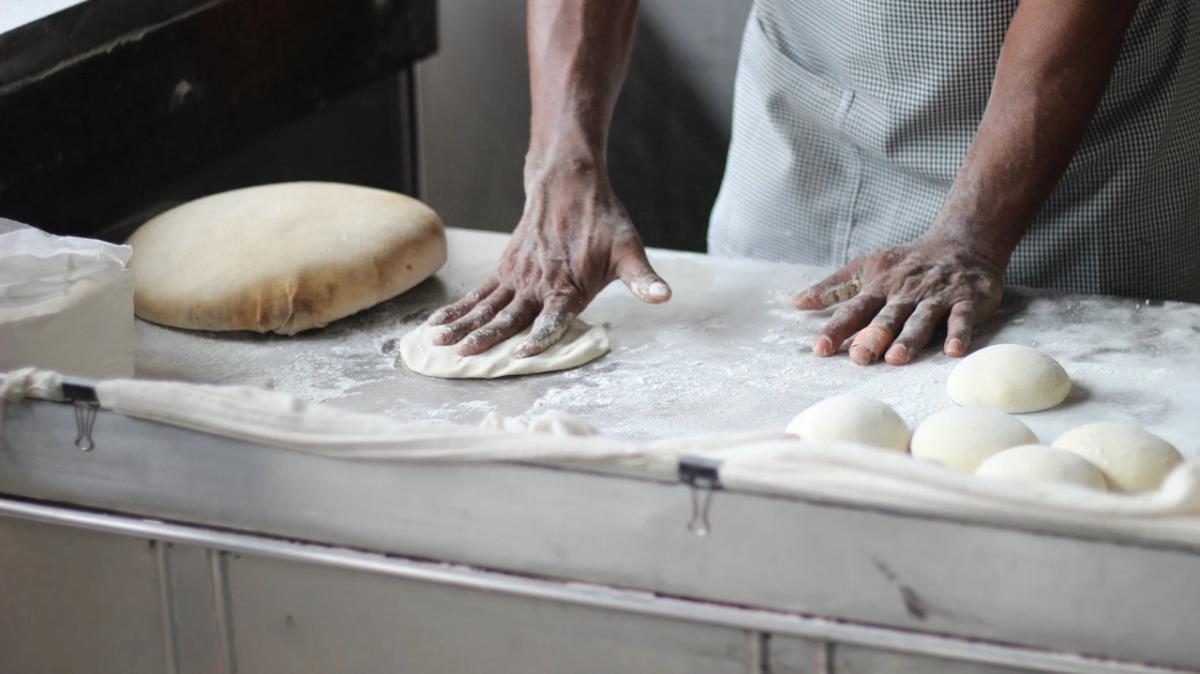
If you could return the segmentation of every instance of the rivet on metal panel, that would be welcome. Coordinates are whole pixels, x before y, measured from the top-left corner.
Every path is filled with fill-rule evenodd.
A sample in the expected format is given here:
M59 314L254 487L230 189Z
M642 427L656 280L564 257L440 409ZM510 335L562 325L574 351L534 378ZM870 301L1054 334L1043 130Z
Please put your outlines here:
M79 401L73 402L77 432L74 444L77 448L86 452L93 450L95 446L92 437L92 433L98 409L97 404Z

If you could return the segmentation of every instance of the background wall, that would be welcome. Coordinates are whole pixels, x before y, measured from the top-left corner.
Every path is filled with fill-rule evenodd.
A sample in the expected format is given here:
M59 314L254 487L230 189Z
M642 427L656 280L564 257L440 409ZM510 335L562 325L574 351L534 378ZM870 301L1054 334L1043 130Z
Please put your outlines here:
M703 250L708 214L720 183L728 140L733 83L740 38L751 0L642 0L636 41L627 82L618 103L609 148L610 173L615 188L649 245ZM517 223L523 208L522 167L529 134L528 71L525 52L524 3L513 0L443 0L440 4L440 53L419 65L423 196L450 225L510 232Z

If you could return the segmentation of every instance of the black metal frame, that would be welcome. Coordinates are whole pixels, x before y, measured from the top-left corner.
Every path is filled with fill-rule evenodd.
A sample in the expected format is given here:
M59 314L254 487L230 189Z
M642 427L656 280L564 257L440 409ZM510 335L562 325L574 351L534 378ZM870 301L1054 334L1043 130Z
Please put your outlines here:
M90 233L143 206L148 198L169 184L243 148L269 132L378 81L393 77L436 49L436 9L434 0L91 0L0 36L0 214L62 233ZM411 87L399 91L402 105L411 105Z

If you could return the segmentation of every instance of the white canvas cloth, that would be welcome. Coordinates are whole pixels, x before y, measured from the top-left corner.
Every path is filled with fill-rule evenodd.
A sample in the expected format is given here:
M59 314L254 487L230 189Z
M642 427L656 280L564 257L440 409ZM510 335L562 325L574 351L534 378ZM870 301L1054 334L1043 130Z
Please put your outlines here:
M1159 490L1139 495L1110 494L1063 485L993 481L967 475L896 452L860 446L804 443L777 432L717 434L644 443L624 442L586 433L587 424L559 413L525 423L493 418L486 421L487 428L445 424L408 423L391 418L347 412L329 406L306 403L286 394L248 387L131 380L106 380L94 385L102 408L121 414L202 432L344 460L448 462L540 462L585 465L591 469L630 471L652 478L674 478L682 456L697 455L719 460L721 482L728 489L779 494L960 519L1009 524L1049 531L1103 533L1200 544L1200 463L1186 463L1175 470ZM27 369L0 376L0 402L30 397L61 401L61 376L54 373Z
M134 375L135 339L133 304L134 274L125 268L133 249L93 239L55 236L20 223L0 218L0 371L32 366L88 377L128 377Z

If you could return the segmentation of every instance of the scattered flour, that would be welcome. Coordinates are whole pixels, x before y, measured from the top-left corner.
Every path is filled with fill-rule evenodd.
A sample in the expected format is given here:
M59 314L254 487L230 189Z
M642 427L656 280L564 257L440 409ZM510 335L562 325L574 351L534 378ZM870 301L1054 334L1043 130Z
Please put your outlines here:
M945 392L946 379L956 363L931 347L906 367L852 365L846 357L815 358L810 341L831 312L800 313L790 306L791 289L773 288L785 279L797 289L821 276L820 270L800 274L795 267L713 259L698 263L693 255L672 254L655 259L656 268L674 285L677 294L665 307L640 304L618 283L603 291L583 318L608 325L614 352L579 369L537 376L483 381L447 381L423 377L395 364L397 339L475 280L429 281L405 295L320 330L289 338L248 334L200 334L138 323L138 364L140 376L262 386L295 394L304 399L413 421L477 424L488 412L528 419L553 409L583 417L606 434L625 439L648 439L722 431L782 429L797 412L828 396L849 392L875 397L891 405L911 427L951 403ZM1173 304L1168 308L1106 298L1057 298L1027 291L1013 291L1000 317L977 336L977 344L1016 342L1043 349L1063 363L1077 387L1062 407L1021 417L1045 442L1083 422L1105 419L1137 421L1194 456L1200 429L1200 390L1194 383L1200 375L1200 307Z

